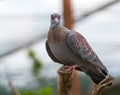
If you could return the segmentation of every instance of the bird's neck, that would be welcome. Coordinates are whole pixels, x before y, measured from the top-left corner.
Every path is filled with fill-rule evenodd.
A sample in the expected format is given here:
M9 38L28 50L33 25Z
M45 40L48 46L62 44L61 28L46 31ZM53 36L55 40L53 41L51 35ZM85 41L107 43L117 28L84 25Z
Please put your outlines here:
M64 27L62 26L59 26L55 27L50 27L50 29L48 39L53 42L56 43L60 43L61 41L65 39L65 38L68 33L64 31Z
M50 26L52 29L61 27L60 23L56 23L58 24L51 24Z

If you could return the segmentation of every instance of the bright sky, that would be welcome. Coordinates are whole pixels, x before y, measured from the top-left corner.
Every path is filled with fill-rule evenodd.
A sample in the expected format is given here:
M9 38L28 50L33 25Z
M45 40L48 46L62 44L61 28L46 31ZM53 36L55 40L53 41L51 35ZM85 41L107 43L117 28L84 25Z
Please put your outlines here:
M0 15L4 15L15 14L25 14L23 15L28 14L41 13L52 12L52 10L57 11L58 11L59 6L60 4L59 0L52 0L52 2L48 0L3 0L1 1L0 2Z
M61 9L61 3L62 5L61 1L63 0L1 0L0 3L0 15L18 14L26 14L41 13L48 13L57 12L61 12L60 7ZM80 10L80 9L84 11L84 10L88 10L95 7L95 6L99 6L101 4L106 2L107 1L109 0L71 0L75 10Z

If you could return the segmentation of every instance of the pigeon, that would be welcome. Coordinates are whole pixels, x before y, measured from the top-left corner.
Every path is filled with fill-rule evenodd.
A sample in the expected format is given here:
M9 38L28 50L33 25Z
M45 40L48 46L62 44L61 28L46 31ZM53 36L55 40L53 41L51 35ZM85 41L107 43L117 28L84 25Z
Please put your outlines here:
M87 74L93 81L96 84L100 83L103 79L105 79L108 74L108 70L106 68L100 60L99 58L91 47L83 35L75 31L69 29L61 25L60 20L61 16L59 14L55 13L51 14L51 23L46 43L46 49L49 56L53 61L65 65L67 69L71 70L75 69L83 72Z

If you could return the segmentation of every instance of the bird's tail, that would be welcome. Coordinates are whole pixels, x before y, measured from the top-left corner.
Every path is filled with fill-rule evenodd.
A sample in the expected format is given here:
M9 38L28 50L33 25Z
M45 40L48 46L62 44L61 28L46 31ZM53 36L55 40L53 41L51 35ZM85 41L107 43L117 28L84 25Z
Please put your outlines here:
M98 68L95 69L97 70L86 72L88 76L89 75L91 79L92 79L95 84L96 84L100 83L104 78L105 80L105 78L108 74L109 73Z

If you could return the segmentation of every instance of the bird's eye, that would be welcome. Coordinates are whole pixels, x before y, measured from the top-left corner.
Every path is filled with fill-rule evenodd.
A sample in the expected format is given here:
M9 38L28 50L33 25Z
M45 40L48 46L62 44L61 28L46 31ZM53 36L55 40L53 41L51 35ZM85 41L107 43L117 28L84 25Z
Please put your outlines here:
M60 16L58 16L59 21L60 20Z
M52 15L51 14L51 19L54 20L54 16Z

